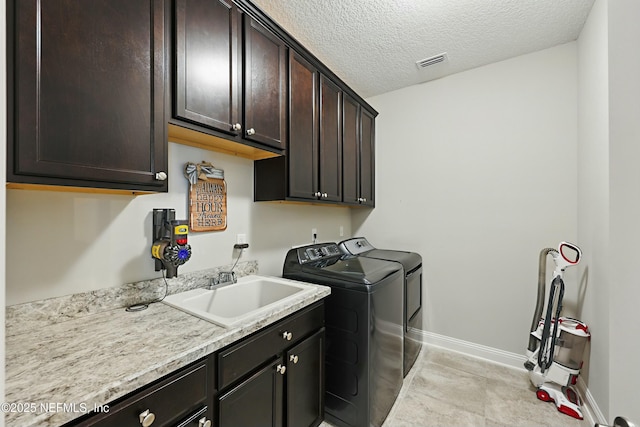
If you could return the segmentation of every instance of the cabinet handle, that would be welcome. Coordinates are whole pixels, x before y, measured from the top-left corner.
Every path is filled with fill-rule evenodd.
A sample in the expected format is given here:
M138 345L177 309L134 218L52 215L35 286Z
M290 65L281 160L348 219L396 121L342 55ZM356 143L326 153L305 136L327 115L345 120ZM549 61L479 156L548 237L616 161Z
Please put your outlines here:
M212 424L211 421L206 419L206 417L204 417L199 420L198 427L211 427Z
M286 371L286 367L282 365L279 364L276 369L279 374L284 375Z
M299 363L298 362L298 356L296 355L290 355L290 361L294 363L295 364Z
M249 136L253 135L257 132L252 128L251 128L247 130L246 133Z
M162 171L155 173L155 179L161 181L163 181L167 179L167 173L163 171Z
M139 416L140 424L144 427L148 427L152 425L155 420L155 415L148 409L143 412L139 414Z
M292 337L292 333L290 332L285 331L282 335L282 338L288 341L291 341Z
M240 123L237 123L232 125L232 130L235 131L239 131L243 128L242 127Z
M320 192L315 192L314 195L316 197L321 197L322 193Z

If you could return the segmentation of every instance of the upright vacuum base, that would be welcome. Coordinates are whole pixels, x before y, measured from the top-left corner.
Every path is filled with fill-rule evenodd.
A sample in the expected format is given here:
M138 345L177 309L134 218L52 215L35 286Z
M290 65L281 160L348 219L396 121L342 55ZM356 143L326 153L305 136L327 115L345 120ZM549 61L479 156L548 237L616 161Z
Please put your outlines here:
M582 402L574 389L568 386L562 387L553 383L543 383L538 389L536 393L537 398L546 402L554 402L558 410L563 413L572 417L582 420L583 416L581 409Z

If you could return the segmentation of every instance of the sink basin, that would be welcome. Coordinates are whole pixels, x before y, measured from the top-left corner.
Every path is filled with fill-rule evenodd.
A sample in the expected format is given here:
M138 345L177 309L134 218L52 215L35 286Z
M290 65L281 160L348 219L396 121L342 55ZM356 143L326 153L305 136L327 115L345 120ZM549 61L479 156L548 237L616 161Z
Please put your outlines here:
M238 279L237 283L223 286L210 290L200 288L168 296L164 299L164 303L186 312L224 327L232 327L263 314L277 306L302 296L306 293L313 293L315 287L291 280L273 277L250 275Z

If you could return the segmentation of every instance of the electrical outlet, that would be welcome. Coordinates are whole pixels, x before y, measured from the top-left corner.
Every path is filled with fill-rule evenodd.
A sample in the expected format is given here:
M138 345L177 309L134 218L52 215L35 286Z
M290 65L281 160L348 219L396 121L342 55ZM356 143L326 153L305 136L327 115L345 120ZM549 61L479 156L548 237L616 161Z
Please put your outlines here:
M240 244L240 245L248 243L246 234L237 234L236 237L236 244Z

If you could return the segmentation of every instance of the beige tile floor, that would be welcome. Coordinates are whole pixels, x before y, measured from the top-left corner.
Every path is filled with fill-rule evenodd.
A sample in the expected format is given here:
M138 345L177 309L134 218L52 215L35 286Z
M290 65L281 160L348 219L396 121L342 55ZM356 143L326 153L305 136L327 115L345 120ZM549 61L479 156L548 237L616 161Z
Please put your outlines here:
M553 403L539 401L525 371L516 369L433 347L424 346L422 352L414 366L405 379L401 392L385 422L383 427L592 427L591 423L574 419L557 411ZM320 427L332 427L327 423L323 423Z

